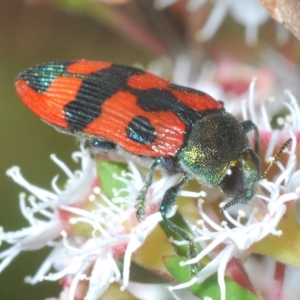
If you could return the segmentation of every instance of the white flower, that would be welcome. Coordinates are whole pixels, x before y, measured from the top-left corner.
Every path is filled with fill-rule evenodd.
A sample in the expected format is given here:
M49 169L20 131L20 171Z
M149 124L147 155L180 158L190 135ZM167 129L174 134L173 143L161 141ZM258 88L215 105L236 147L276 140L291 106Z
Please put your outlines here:
M204 26L197 34L197 38L200 40L206 40L211 38L215 33L220 26L223 21L228 11L235 21L243 25L246 29L245 36L246 41L248 44L252 44L256 43L257 39L257 34L259 26L266 22L269 17L267 10L261 6L257 0L246 0L242 1L230 0L220 0L222 1L217 1ZM190 3L190 7L192 7L193 3ZM192 1L195 3L197 1ZM245 15L245 11L247 12Z
M53 155L51 157L62 169L68 177L68 186L63 192L56 186L57 176L51 181L54 192L48 191L31 184L23 178L18 167L13 167L7 171L7 175L11 177L14 181L28 190L32 194L26 199L25 193L21 193L19 197L20 208L23 215L28 222L30 226L15 232L0 232L0 240L14 245L4 251L0 252L0 273L21 251L30 251L39 249L46 246L54 247L52 251L41 268L33 278L26 280L32 284L42 279L42 277L52 266L55 255L58 249L62 250L61 243L57 240L60 236L60 234L64 227L63 222L59 217L56 210L62 205L78 203L83 200L88 195L93 179L93 175L94 161L84 152L75 152L72 158L76 159L81 158L83 171L76 171L73 173L60 161Z
M200 41L206 41L213 37L214 35L221 26L228 12L234 20L245 27L245 37L247 44L252 45L257 42L258 28L269 19L269 12L260 4L258 0L216 0L212 1L202 0L189 0L186 7L189 12L193 12L203 7L209 1L213 7L203 27L198 32L196 35L196 39ZM286 30L281 25L277 25L277 38L282 44L287 40L288 34ZM163 9L177 2L177 0L156 0L153 5L158 9Z
M168 176L164 175L150 186L147 198L147 215L142 222L138 222L135 215L135 203L138 192L143 187L143 179L134 164L129 162L130 172L123 172L122 176L114 177L126 184L126 188L121 191L114 191L114 199L108 199L101 191L97 183L96 167L95 162L83 148L82 151L74 153L73 158L81 158L82 170L73 172L52 154L51 158L57 163L69 178L65 190L60 190L56 184L58 175L52 181L53 192L48 191L31 184L22 177L19 168L14 167L6 172L14 181L29 191L32 195L27 198L23 192L20 196L20 205L23 216L29 221L29 227L15 232L0 232L0 240L13 245L8 249L0 252L0 273L20 252L36 250L46 246L52 247L53 249L34 276L26 279L28 283L34 284L41 280L58 280L64 278L71 278L68 290L68 299L74 299L78 285L82 280L89 280L89 286L85 299L89 300L98 299L101 295L113 281L120 282L125 289L128 285L130 265L132 253L141 246L146 238L162 219L158 209L162 197L165 191L178 180L178 175ZM83 236L73 228L77 224L90 226L90 236ZM124 257L123 279L116 263L116 259ZM48 273L51 267L55 268L58 272ZM124 191L128 194L122 198L119 193ZM93 204L92 208L86 206ZM126 228L123 222L127 222Z
M289 108L291 115L286 119L290 122L282 122L283 128L281 132L276 131L272 131L265 109L267 108L262 104L261 112L261 116L253 109L254 99L254 91L255 79L250 86L249 105L250 116L249 117L244 109L244 116L246 120L248 117L259 125L260 132L268 130L268 137L272 142L268 144L266 155L270 155L274 150L275 143L280 145L288 138L292 138L290 150L286 150L289 159L284 167L279 161L278 164L282 172L271 181L265 179L258 182L259 185L264 188L259 191L251 201L252 210L247 214L242 209L249 205L240 204L232 207L224 213L226 220L219 225L206 214L202 208L203 200L199 199L199 212L202 219L198 223L199 227L194 230L195 241L199 243L203 250L194 258L189 260L181 265L197 263L206 256L211 257L211 261L193 278L189 282L183 283L171 288L172 289L179 289L186 288L196 283L201 283L213 273L218 272L218 281L221 293L221 300L225 300L226 289L224 278L226 267L229 262L233 257L238 258L244 257L251 245L261 240L270 234L280 236L282 232L276 229L286 210L286 202L292 201L296 201L300 199L300 171L296 156L297 140L295 134L300 129L299 106L292 94L288 91L286 92L291 103L285 102L284 105ZM236 219L231 216L230 213L237 215ZM220 246L222 246L222 250L215 251ZM247 216L246 221L240 221Z

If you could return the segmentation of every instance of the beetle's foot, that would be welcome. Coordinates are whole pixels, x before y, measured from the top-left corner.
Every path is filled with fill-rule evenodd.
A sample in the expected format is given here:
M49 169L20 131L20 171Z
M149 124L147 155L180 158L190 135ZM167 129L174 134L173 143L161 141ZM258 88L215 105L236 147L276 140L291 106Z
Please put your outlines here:
M139 221L143 220L144 218L145 213L145 209L144 205L137 205L136 208L136 217L138 220Z
M190 266L190 270L192 277L193 277L197 276L199 268L199 264L195 263L196 264L191 264Z

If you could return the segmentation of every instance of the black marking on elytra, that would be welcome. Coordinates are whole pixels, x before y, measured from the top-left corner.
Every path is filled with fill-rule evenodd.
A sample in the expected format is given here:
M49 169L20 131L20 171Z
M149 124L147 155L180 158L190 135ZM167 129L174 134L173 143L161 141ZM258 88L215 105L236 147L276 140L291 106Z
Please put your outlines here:
M84 131L85 127L101 115L101 107L104 102L118 92L122 91L132 93L137 99L137 105L144 110L153 112L160 111L169 111L180 117L183 122L187 125L186 134L190 131L190 126L204 114L208 113L208 111L196 111L176 98L171 91L159 88L154 88L141 90L129 87L127 83L131 76L144 74L145 72L137 68L125 66L117 64L112 64L112 66L94 73L86 75L79 74L78 77L82 78L82 84L75 98L64 107L65 115L65 119L68 124L68 130L73 131ZM205 95L205 93L192 89L183 87L173 84L169 84L170 88L191 93L195 93L199 95ZM148 143L144 133L135 135L134 133L130 133L130 125L129 128L129 135L131 134L133 140L143 143ZM124 108L126 111L126 97L124 97ZM154 134L148 139L150 140L154 138ZM139 132L134 128L133 132ZM74 73L69 76L76 76Z
M128 90L127 85L128 79L133 75L139 75L144 73L143 71L132 67L125 67L114 63L111 67L95 72L84 77L80 88L74 100L64 106L65 115L65 119L68 123L68 128L71 130L83 131L87 125L100 116L101 112L101 107L105 100L111 98L116 93L123 90Z
M141 144L146 144L153 143L155 140L157 136L154 128L148 119L140 116L135 116L129 123L126 127L126 133L128 137L132 140Z
M137 96L138 99L137 103L140 107L146 111L170 111L177 115L187 124L193 124L199 117L196 112L196 111L186 105L178 100L170 91L162 89L152 88L154 89L149 89L141 91L137 90L130 91Z
M68 74L66 70L69 65L74 62L70 61L54 63L47 63L32 67L25 71L19 74L16 80L21 79L25 80L28 85L34 90L39 93L44 93L48 88L53 80L58 76L63 76Z

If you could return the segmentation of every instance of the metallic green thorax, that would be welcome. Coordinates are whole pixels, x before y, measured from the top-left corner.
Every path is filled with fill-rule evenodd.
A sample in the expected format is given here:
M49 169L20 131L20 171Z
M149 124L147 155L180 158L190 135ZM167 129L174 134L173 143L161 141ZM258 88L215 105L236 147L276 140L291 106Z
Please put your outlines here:
M257 180L259 172L259 167L252 161L255 154L250 145L243 127L235 117L225 111L221 111L213 113L207 114L194 123L186 145L179 151L178 156L181 167L188 175L195 178L205 184L212 186L219 186L231 167L236 166L241 172L244 189L241 193L245 192L246 186L250 183L254 184ZM255 156L254 161L259 159Z

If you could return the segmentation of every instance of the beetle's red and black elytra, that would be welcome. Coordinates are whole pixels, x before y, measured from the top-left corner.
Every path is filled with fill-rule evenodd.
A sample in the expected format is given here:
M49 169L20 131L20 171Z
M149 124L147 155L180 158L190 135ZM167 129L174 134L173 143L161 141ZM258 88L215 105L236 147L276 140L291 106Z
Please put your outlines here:
M176 199L179 190L189 178L194 178L207 185L221 187L233 200L225 208L237 202L245 203L250 200L254 193L254 184L259 178L260 167L259 152L259 136L257 128L251 120L240 122L225 110L221 101L217 101L203 92L173 84L164 79L136 68L105 62L80 60L65 62L54 62L35 66L20 74L16 81L16 88L23 101L41 118L58 129L71 134L79 135L91 140L91 145L104 151L120 151L133 157L146 158L153 163L137 200L137 218L142 218L145 211L145 197L155 169L160 168L168 172L177 172L182 174L181 180L164 194L160 208L163 219L169 228L176 232L189 242L190 247L189 256L196 256L195 246L189 235L169 221L167 214ZM255 152L251 147L246 134L250 129L255 131Z
M82 132L103 137L113 141L131 153L139 155L148 155L152 157L174 155L184 142L185 134L189 131L187 127L195 122L199 117L197 113L201 114L204 110L213 109L223 109L222 104L214 100L204 93L191 89L178 87L161 78L138 69L121 65L102 62L78 61L41 65L30 69L18 77L17 88L22 98L30 91L31 97L36 92L28 104L39 115L48 122L71 132ZM32 102L41 103L48 101L55 93L60 94L60 100L55 101L58 110L55 114L55 121L53 122L51 114L43 117L40 108ZM196 95L199 99L197 103L196 112L192 106ZM74 94L66 94L71 90Z

